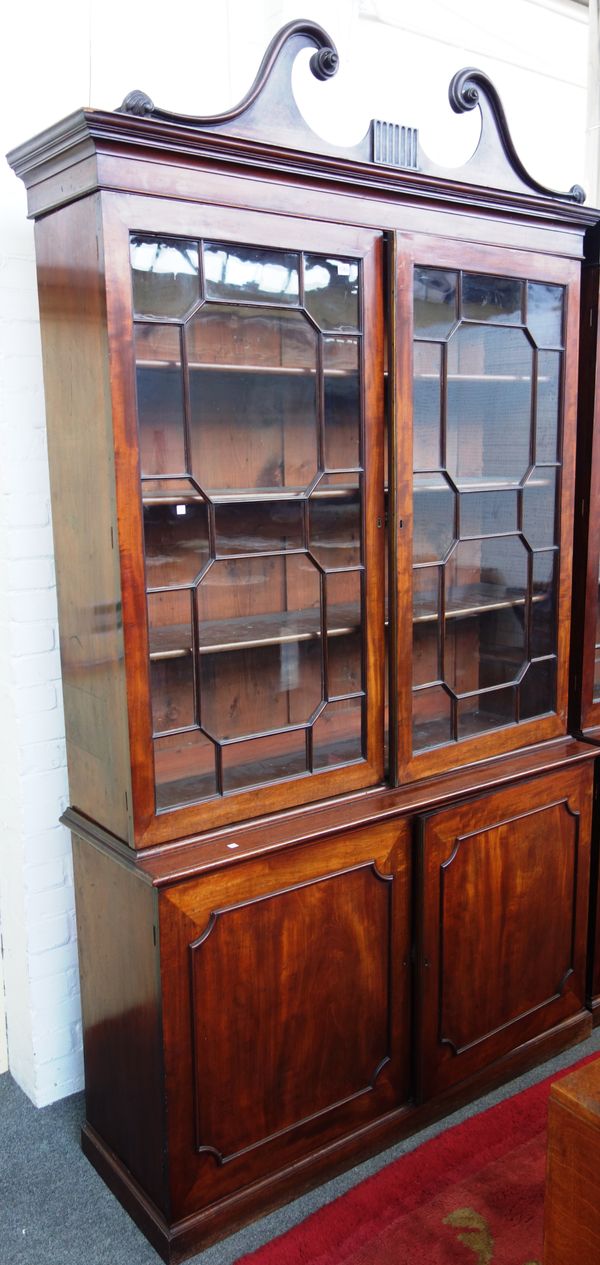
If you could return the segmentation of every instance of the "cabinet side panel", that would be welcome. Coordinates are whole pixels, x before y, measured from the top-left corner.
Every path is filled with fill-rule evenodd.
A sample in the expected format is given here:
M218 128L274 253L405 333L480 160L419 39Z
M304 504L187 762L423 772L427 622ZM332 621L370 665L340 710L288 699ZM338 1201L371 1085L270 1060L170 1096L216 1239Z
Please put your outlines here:
M163 1212L167 1213L164 1149L164 1108L159 969L154 889L123 865L73 835L79 957L82 998L87 1122L100 1135Z
M129 753L123 650L118 540L116 531L111 403L98 199L89 197L35 224L55 548L57 564L60 636L71 804L122 838L128 839Z

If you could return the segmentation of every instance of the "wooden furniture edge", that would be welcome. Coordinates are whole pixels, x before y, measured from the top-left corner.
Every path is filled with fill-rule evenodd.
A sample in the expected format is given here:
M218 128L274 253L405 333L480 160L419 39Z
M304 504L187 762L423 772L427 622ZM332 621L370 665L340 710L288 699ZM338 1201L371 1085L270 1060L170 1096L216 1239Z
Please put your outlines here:
M150 882L158 886L169 881L190 877L244 859L279 850L285 847L380 823L391 817L429 811L532 777L537 777L572 764L596 758L599 752L591 742L561 739L538 748L496 757L470 769L468 780L464 770L454 770L444 775L398 788L383 787L310 805L176 840L168 844L135 850L72 807L67 808L60 821L88 842L111 852L121 863L133 867Z
M260 1179L244 1189L181 1221L169 1224L118 1158L89 1125L83 1124L81 1140L84 1153L122 1205L168 1265L176 1265L195 1251L202 1250L222 1237L224 1231L231 1233L321 1183L326 1169L327 1180L354 1167L406 1137L417 1132L487 1092L583 1040L592 1032L592 1018L584 1011L517 1048L464 1082L425 1104L406 1104L343 1138L329 1143L312 1154L275 1174Z

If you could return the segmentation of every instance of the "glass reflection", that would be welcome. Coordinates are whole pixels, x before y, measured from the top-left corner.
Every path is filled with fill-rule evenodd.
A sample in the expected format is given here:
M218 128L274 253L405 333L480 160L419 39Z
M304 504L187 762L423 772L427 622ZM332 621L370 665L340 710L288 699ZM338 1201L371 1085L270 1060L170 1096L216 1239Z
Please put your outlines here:
M435 469L441 465L441 374L442 352L441 345L435 343L415 342L414 349L413 420L413 467L416 471Z
M206 297L224 300L232 299L263 303L298 305L299 291L299 256L295 253L237 245L205 242L204 247L204 269Z
M533 348L522 330L482 325L460 327L451 338L448 350L447 468L460 486L499 482L517 483L526 474L530 460L531 405Z
M415 337L446 338L457 319L457 306L458 278L456 273L429 268L416 267L414 274L414 319Z
M527 325L539 347L559 347L563 345L562 333L564 292L562 286L536 282L527 282Z
M465 273L463 277L462 292L462 314L463 318L489 322L520 323L522 316L523 283L518 280L496 276L471 274Z
M186 239L152 238L133 235L130 240L130 256L131 262L134 312L138 315L182 318L200 298L199 286L198 243Z
M555 462L558 458L559 414L560 395L561 353L549 351L539 351L538 357L537 401L536 408L536 461L541 462Z
M360 396L358 339L344 338L323 338L324 394L324 429L325 465L330 469L346 469L359 466L360 460Z
M142 475L164 475L181 473L186 470L185 439L184 432L183 379L181 361L180 331L178 327L153 324L142 325L137 324L134 332L135 342L137 401Z
M208 508L205 502L183 502L169 505L144 505L144 537L147 584L149 588L191 583L204 567L210 556L208 534Z
M304 297L306 309L322 330L357 330L360 324L359 317L359 267L356 261L348 259L336 259L306 254L305 258Z
M454 539L455 531L455 494L441 474L418 474L414 476L413 527L413 554L415 564L443 560Z

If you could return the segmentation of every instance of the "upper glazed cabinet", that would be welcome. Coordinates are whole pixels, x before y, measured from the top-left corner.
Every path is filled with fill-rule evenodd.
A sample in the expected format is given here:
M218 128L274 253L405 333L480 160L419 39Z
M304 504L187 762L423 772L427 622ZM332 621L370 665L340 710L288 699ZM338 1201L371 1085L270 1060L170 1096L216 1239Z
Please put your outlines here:
M136 846L382 784L400 784L559 736L567 730L580 260L584 230L596 217L582 207L579 189L555 196L529 178L516 157L494 89L477 71L455 77L454 108L482 107L483 138L467 173L446 180L420 151L416 132L377 122L355 151L335 150L306 131L290 95L289 69L300 46L314 47L313 70L323 79L336 68L325 32L311 23L293 23L275 39L252 90L237 110L215 119L190 120L158 111L142 93L131 94L118 114L85 111L10 156L27 185L36 232L54 494L68 510L55 521L72 806ZM265 140L281 155L267 182ZM499 165L485 166L495 141Z

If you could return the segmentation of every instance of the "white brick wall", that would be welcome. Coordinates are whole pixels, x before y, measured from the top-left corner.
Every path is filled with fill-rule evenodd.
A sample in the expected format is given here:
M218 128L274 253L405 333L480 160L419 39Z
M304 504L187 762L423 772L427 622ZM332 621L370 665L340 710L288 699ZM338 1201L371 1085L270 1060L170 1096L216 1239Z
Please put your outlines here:
M458 162L452 147L472 149L477 131L475 117L455 119L444 96L450 75L463 64L482 65L501 90L518 147L535 176L561 187L583 179L585 112L586 10L569 0L507 0L477 7L469 0L422 0L419 5L398 4L398 0L254 0L231 0L186 8L186 36L167 51L155 31L164 29L163 0L146 0L141 21L139 7L107 0L101 10L79 0L60 0L36 9L34 33L30 8L11 4L2 18L6 49L27 48L26 85L21 57L4 57L6 101L18 101L19 109L0 111L2 153L85 102L111 109L132 87L141 87L164 107L191 113L213 112L233 104L248 88L268 39L281 24L300 14L322 23L338 43L343 64L336 80L320 87L296 76L302 104L314 128L345 143L360 139L372 115L423 127L434 159ZM81 1037L70 842L57 820L68 800L65 759L32 226L26 222L24 189L8 169L0 164L0 445L0 913L11 1072L38 1106L79 1088L82 1082ZM0 1072L3 1067L2 1015L0 1006ZM69 30L69 40L56 38L56 31Z

